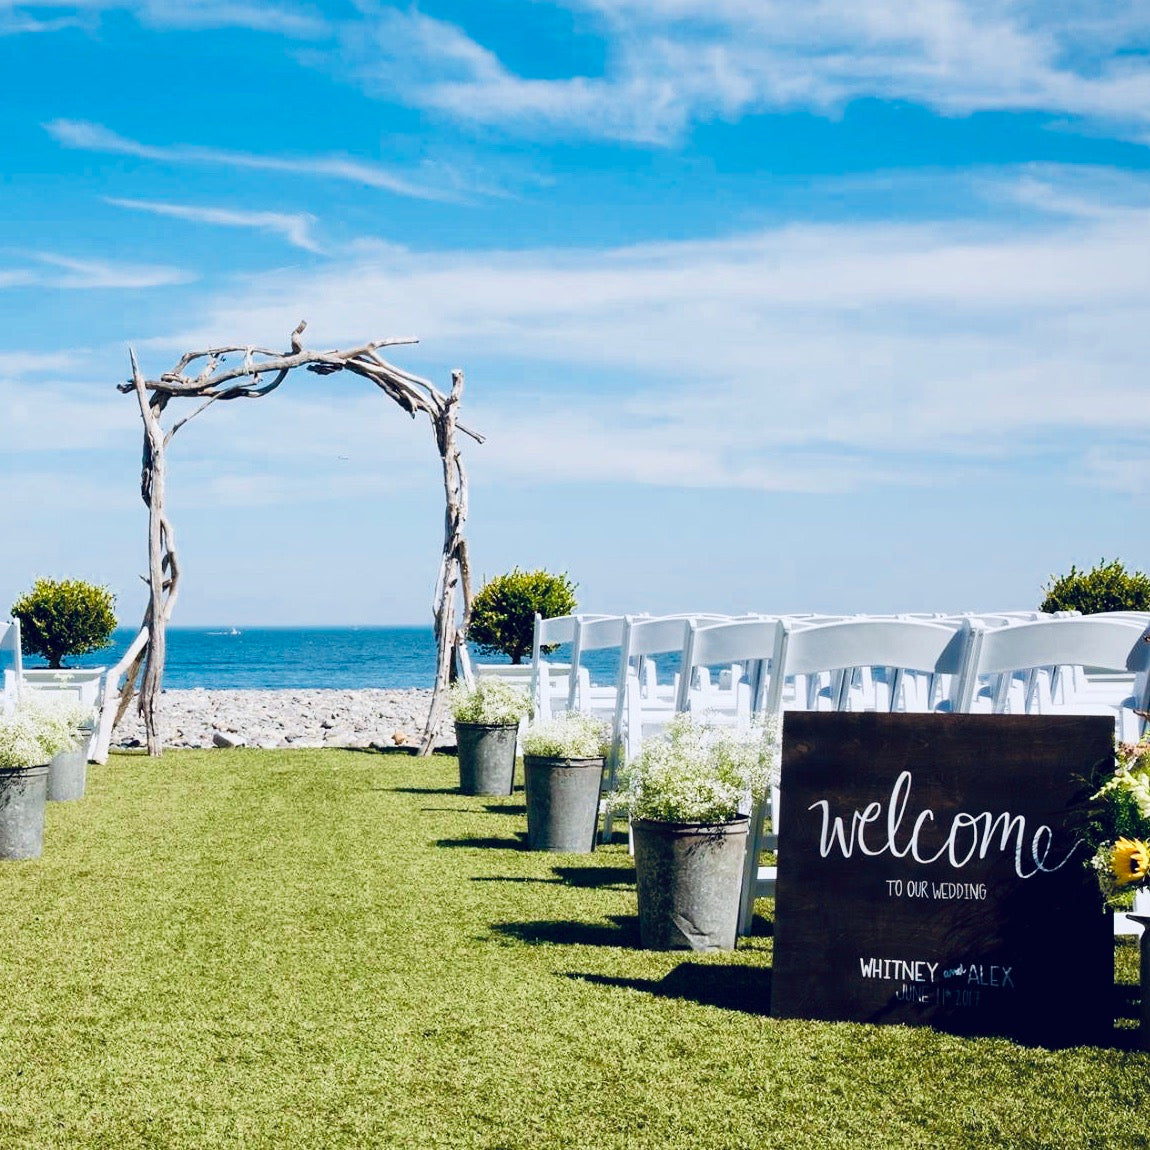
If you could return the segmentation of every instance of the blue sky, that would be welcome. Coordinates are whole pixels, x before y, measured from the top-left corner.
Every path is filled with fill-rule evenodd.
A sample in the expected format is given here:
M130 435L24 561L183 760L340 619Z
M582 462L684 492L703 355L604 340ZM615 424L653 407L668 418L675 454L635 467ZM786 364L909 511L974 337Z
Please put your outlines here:
M1150 4L987 0L515 0L275 4L217 0L134 0L0 4L0 612L39 574L108 583L128 624L142 610L146 520L138 489L141 426L133 398L118 393L132 344L153 377L189 350L219 343L282 345L302 317L312 346L332 347L399 334L422 340L393 358L447 387L451 367L466 371L465 418L489 439L464 448L472 486L470 536L477 574L538 565L571 573L587 610L865 611L999 609L1035 606L1050 574L1115 556L1148 568L1150 256ZM303 375L263 400L213 407L171 443L170 504L185 577L174 624L406 623L428 620L443 514L433 437L359 379Z

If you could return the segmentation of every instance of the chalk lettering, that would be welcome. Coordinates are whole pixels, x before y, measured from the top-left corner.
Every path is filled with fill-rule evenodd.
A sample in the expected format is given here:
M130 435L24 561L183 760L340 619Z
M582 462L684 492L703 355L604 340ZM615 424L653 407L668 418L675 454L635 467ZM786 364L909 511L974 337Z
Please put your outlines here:
M1079 843L1075 842L1057 864L1047 865L1055 836L1049 826L1039 825L1030 838L1029 853L1033 867L1024 859L1027 829L1025 816L1020 815L958 812L952 816L949 828L937 849L928 855L922 852L930 846L922 841L926 824L935 822L934 811L926 807L917 816L904 846L899 844L899 832L910 797L913 779L910 771L902 771L894 784L887 809L886 840L880 845L867 844L865 830L881 818L882 804L873 801L860 811L856 809L849 817L849 831L842 815L831 816L829 800L820 799L809 805L808 810L821 810L819 845L821 856L826 859L835 849L846 859L852 858L857 845L860 853L872 857L888 853L901 859L908 855L921 864L933 863L946 855L952 869L961 869L977 854L981 860L995 847L1000 853L1013 852L1015 873L1021 878L1028 879L1039 873L1052 873L1062 868L1076 852ZM996 829L1000 832L996 843L994 837Z
M859 958L860 972L862 977L880 980L922 983L935 983L939 963L926 960L887 958L872 956Z
M982 901L987 899L988 893L987 885L983 883L937 882L932 884L931 891L931 898L945 900L965 899Z

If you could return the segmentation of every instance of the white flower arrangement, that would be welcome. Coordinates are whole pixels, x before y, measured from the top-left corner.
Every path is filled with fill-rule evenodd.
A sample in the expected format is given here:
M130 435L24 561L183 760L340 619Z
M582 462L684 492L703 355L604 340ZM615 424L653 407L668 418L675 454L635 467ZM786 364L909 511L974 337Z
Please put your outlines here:
M454 719L460 723L490 726L508 726L517 725L521 719L530 715L532 709L530 699L526 692L522 691L494 676L483 676L478 679L472 688L458 681L451 689L450 703Z
M34 716L41 729L41 740L47 749L53 749L50 758L62 751L75 750L80 742L80 732L91 729L95 719L94 709L65 694L33 690L24 693L20 705L21 709Z
M60 752L76 749L78 743L78 729L91 720L92 711L73 700L29 692L23 696L14 710L8 715L0 714L0 768L20 768L48 763Z
M529 729L523 739L523 753L528 756L559 759L596 759L606 757L610 743L610 734L608 725L599 719L577 712L567 712L556 718L536 725Z
M39 726L27 713L18 710L8 714L0 714L0 768L9 769L40 765L48 762L52 756L47 755L39 737Z
M669 724L663 737L644 741L639 757L621 770L613 805L636 819L681 823L727 823L750 812L752 804L762 801L777 776L779 750L776 724L773 720L742 733L693 722L688 715L679 715Z

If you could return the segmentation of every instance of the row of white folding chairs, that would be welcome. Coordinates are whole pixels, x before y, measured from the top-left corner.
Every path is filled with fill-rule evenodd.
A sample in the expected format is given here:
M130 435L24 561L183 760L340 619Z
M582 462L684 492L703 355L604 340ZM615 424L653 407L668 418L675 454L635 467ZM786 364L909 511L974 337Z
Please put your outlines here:
M632 675L642 679L644 694L673 703L677 682L669 688L657 683L654 663L638 664L648 652L630 649L627 639L629 628L637 623L644 625L655 623L664 628L670 627L671 643L657 642L651 653L682 655L687 625L691 620L714 623L730 620L733 616L711 613L669 616L574 615L545 619L536 616L532 663L531 689L537 715L546 719L564 710L576 710L613 720L628 679ZM611 685L594 683L585 659L590 652L612 649L619 650L618 670ZM547 647L570 645L570 662L554 663L547 656Z
M705 711L725 721L747 722L750 712L765 709L775 713L790 707L842 709L940 709L1036 711L1074 704L1108 703L1102 692L1134 688L1130 672L1092 677L1074 663L1060 679L1056 670L1032 668L1020 673L998 671L986 685L971 678L958 685L966 654L961 641L950 639L950 656L942 670L919 670L874 662L881 652L867 650L881 633L888 644L907 631L903 624L924 624L964 633L1021 626L1047 618L1036 612L997 613L954 616L833 616L741 617L735 621L721 616L572 616L538 621L530 676L538 714L543 718L568 708L602 715L611 720L616 745L625 756L635 753L645 727L657 726L676 710ZM796 670L801 651L794 652L782 676L767 673L781 664L774 649L776 638L790 647L795 630L830 626L848 622L859 663L833 672ZM618 669L612 686L593 685L583 660L588 651L618 648ZM651 673L654 655L677 653L682 668L676 687L659 686ZM572 646L571 663L555 666L542 657L545 645L565 642ZM714 665L726 665L729 684L715 689L699 673ZM1095 617L1142 626L1147 618L1127 614ZM817 651L826 646L826 636L806 642ZM954 696L960 690L966 695L960 708ZM787 638L781 639L780 622L787 623Z
M1129 671L1110 674L1104 683L1086 676L1081 666L1101 665L1102 657L1084 665L1075 648L1063 649L1047 630L1041 633L1046 646L1027 663L1027 642L1014 636L1000 654L1001 640L978 641L983 663L963 680L971 636L1041 621L1039 613L1000 613L958 616L750 617L721 621L715 616L593 616L539 621L533 665L537 708L544 717L567 708L602 714L611 719L617 758L633 755L647 729L661 724L676 710L710 711L714 696L695 685L697 668L720 664L733 665L736 690L723 692L740 701L715 718L745 722L753 710L777 713L788 708L1035 711L1108 707L1123 718L1125 737L1136 737L1141 721L1134 715L1133 676ZM652 692L640 673L644 658L671 652L679 653L682 670L674 700L664 691ZM580 659L588 650L618 647L619 665L614 686L592 687ZM572 662L558 675L541 656L543 645L565 641L573 645ZM1149 617L1127 614L1092 618L1142 628ZM1070 667L1060 686L1049 667ZM1101 688L1123 692L1123 698L1105 698ZM840 659L837 671L827 671L827 660ZM938 647L939 666L931 666L930 654ZM1072 690L1076 675L1089 690ZM819 634L800 640L795 635L810 630ZM1035 658L1052 660L1036 668ZM1069 632L1082 638L1082 627ZM851 646L837 647L845 637Z
M962 660L957 643L945 671L873 670L865 660L880 653L867 648L880 633L888 644L911 625L921 623L950 629L1009 626L1042 618L1037 612L1000 613L976 616L786 616L788 646L794 630L848 623L856 645L850 656L861 661L850 671L796 670L796 661L805 657L796 649L783 676L773 675L772 696L767 700L768 669L781 665L775 646L781 635L779 617L702 615L648 616L569 616L537 621L530 677L537 717L546 718L565 709L601 715L612 724L614 762L634 756L643 737L664 724L674 711L706 712L712 720L747 724L752 712L766 709L776 713L787 707L842 709L933 709L942 700L940 693L947 682L952 696ZM620 654L613 686L593 685L583 660L588 651L616 648ZM674 686L659 685L652 673L655 655L677 654L682 669ZM567 643L571 648L571 663L554 664L544 657L548 646ZM715 687L701 671L724 664L727 682ZM823 638L813 641L816 652L826 645Z

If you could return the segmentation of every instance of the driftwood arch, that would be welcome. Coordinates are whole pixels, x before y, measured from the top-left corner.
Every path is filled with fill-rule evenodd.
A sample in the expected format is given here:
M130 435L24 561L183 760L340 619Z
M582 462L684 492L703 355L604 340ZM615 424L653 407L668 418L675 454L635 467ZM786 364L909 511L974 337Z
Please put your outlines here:
M291 333L289 352L249 346L221 347L189 352L157 380L145 379L131 350L132 381L117 385L119 392L136 395L144 425L141 494L149 514L149 599L134 647L139 651L127 669L115 721L119 722L135 696L147 735L147 750L152 756L162 753L156 710L166 655L166 629L178 595L180 574L173 529L165 511L166 448L177 431L215 402L260 398L275 390L297 367L323 375L345 370L371 381L414 418L424 413L431 423L442 464L446 507L442 559L433 599L437 652L436 678L430 710L418 749L424 756L431 751L450 680L467 665L464 637L472 600L468 553L464 530L468 507L467 480L455 434L458 430L482 444L484 437L456 421L464 383L462 371L453 371L451 391L446 395L429 382L392 364L379 354L379 348L419 342L411 338L387 338L347 350L314 351L302 346L306 320ZM161 420L172 399L199 399L200 404L165 430ZM243 356L238 364L228 365L228 357ZM457 593L462 597L462 610L457 612Z

